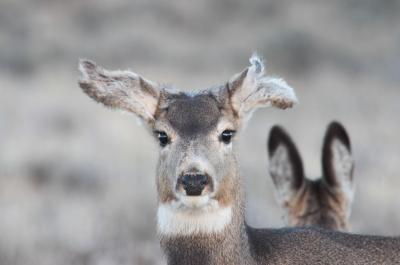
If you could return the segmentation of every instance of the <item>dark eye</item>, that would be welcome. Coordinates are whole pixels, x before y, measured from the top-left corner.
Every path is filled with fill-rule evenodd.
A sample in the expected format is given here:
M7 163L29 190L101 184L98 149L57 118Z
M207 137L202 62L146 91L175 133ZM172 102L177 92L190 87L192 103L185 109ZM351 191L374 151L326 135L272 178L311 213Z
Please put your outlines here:
M234 137L235 131L231 130L226 130L224 131L223 131L220 137L222 142L226 143L224 144L229 144L231 142L233 135Z
M165 132L161 131L156 131L155 133L157 136L160 143L160 146L164 147L165 146L169 143L169 138L167 134Z

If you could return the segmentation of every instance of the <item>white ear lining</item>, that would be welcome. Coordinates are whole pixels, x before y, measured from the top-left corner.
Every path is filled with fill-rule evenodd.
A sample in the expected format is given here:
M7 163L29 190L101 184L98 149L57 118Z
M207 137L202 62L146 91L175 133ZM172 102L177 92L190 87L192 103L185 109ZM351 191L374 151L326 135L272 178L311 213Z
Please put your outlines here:
M354 164L354 160L350 152L346 146L338 139L334 139L331 146L332 150L333 157L332 161L333 165L332 167L337 180L341 188L346 195L351 201L353 199L354 187L351 174L352 174Z

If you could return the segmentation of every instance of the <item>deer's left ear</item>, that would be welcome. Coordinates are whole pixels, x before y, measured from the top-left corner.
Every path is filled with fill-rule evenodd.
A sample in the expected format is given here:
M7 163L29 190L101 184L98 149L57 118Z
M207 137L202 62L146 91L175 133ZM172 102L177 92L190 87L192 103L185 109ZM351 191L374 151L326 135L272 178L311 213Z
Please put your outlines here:
M347 195L347 197L351 199L353 195L354 185L353 181L354 161L351 150L350 139L344 127L341 123L335 121L330 123L326 132L323 145L322 164L324 176L323 176L326 182L330 187L339 189Z
M81 60L79 66L81 77L79 80L79 84L83 91L90 97L96 101L101 103L110 108L120 109L134 113L146 122L153 122L159 99L161 92L158 85L146 79L135 73L128 71L109 71L95 64L94 62L86 60Z
M233 109L242 117L249 113L254 109L260 107L272 106L282 109L290 108L291 107L298 102L297 98L292 87L289 86L283 79L270 77L265 74L265 68L262 59L256 55L253 55L250 59L250 66L242 72L232 77L227 86L231 104Z

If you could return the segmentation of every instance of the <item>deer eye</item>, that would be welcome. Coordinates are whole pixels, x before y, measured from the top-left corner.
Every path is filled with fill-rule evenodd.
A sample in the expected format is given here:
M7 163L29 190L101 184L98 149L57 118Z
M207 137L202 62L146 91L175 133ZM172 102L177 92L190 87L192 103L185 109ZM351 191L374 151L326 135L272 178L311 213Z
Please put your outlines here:
M226 144L229 144L231 142L233 135L234 137L235 131L231 130L226 130L224 131L223 131L220 137L220 140Z
M161 131L156 131L154 132L157 136L160 144L160 146L164 147L165 146L169 143L169 138L167 134L165 132Z

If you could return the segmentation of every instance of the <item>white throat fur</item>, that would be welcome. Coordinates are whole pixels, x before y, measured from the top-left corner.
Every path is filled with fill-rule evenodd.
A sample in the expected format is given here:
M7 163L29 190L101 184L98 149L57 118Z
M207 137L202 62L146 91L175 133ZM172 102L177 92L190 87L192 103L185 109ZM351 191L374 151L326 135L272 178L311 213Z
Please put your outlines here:
M157 213L157 222L158 234L166 236L177 236L217 234L222 232L227 225L231 223L232 217L232 206L225 207L221 207L216 200L211 200L206 206L199 208L191 208L184 206L179 202L172 202L161 204L159 205Z

